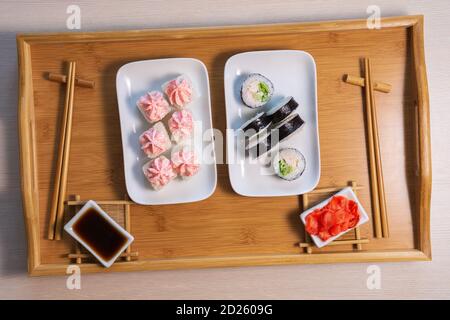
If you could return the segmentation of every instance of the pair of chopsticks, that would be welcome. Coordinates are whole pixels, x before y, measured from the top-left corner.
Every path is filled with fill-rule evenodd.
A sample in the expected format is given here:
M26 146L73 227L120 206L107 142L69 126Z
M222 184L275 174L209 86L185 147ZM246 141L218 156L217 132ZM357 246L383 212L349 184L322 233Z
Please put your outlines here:
M364 58L365 82L364 86L365 90L366 115L368 136L369 152L369 158L371 187L372 205L374 214L375 238L389 237L389 233L387 216L383 174L382 169L380 149L378 130L376 108L374 94L374 84L372 77L371 63L369 58Z
M61 138L58 151L58 155L53 197L51 207L48 235L49 240L60 240L62 235L62 227L64 216L64 204L66 193L68 170L70 150L71 134L73 111L76 66L76 62L72 61L69 64L69 71L65 82L67 83L66 89L66 93L64 110L61 129Z

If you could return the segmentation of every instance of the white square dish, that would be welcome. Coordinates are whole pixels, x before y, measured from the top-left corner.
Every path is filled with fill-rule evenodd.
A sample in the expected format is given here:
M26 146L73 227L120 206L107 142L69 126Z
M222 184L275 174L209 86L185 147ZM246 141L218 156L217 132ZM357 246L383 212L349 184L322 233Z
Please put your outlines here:
M273 51L260 51L240 53L229 58L225 65L224 76L227 128L237 130L257 113L268 110L286 96L292 96L300 104L296 111L305 122L302 128L292 136L280 143L279 148L291 147L298 148L306 159L306 168L301 177L293 181L288 181L278 178L260 163L251 163L246 156L236 150L236 138L227 134L227 159L231 184L235 192L244 196L286 196L299 195L313 190L318 184L320 177L320 153L318 129L316 67L313 57L304 51L290 50L277 50ZM272 81L274 88L274 94L270 102L256 110L243 105L240 95L240 88L246 76L252 73L260 73ZM233 144L231 139L235 139Z
M81 244L103 264L106 268L110 267L125 249L134 241L134 237L130 234L121 226L104 211L95 201L89 200L68 223L64 226L64 230L68 233ZM93 209L104 218L106 219L108 223L120 233L127 238L127 242L120 248L113 258L105 260L100 256L96 252L93 248L89 245L77 234L73 228L74 224L84 215L87 210L92 208Z
M316 246L319 248L323 247L335 240L344 234L365 223L369 222L369 217L367 213L356 196L351 187L348 187L343 189L327 199L314 206L303 212L300 216L300 218L304 225L306 225L306 217L310 214L315 210L323 207L330 201L332 197L341 195L346 197L347 199L355 201L358 205L358 207L360 214L360 219L356 226L329 238L327 241L323 241L320 237L314 235L310 235Z
M134 202L144 205L155 205L172 204L199 201L207 198L215 191L217 180L217 174L212 135L212 121L209 82L207 70L204 64L199 60L190 58L173 58L165 59L138 61L126 64L117 71L116 86L120 118L126 187L130 197ZM138 139L141 133L150 127L136 106L137 99L148 91L157 90L161 91L162 84L182 74L187 75L192 81L195 93L195 99L186 107L192 112L195 123L194 136L194 147L200 162L200 171L188 181L177 178L162 189L158 191L153 190L142 172L142 167L149 160L141 150ZM170 150L163 154L170 159ZM170 116L170 112L163 121Z

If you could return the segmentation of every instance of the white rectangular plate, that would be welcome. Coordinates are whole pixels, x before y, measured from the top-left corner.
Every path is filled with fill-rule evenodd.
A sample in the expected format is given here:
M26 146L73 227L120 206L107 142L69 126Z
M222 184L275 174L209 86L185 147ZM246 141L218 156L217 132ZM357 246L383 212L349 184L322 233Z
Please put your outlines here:
M304 126L291 137L281 142L279 148L294 147L302 152L306 160L306 169L301 177L293 181L286 181L270 173L268 169L260 163L251 162L240 152L234 150L236 143L227 143L227 159L231 184L236 193L246 196L287 196L303 194L310 191L316 187L320 178L320 154L318 128L316 77L316 67L313 57L304 51L288 50L279 50L275 51L260 51L240 53L229 58L225 66L224 77L226 106L227 128L236 130L258 112L268 110L284 97L291 96L300 104L296 111L305 122ZM268 104L256 110L250 108L244 105L240 97L240 88L244 79L250 73L259 73L271 80L274 86L274 95ZM228 135L228 142L230 142L230 135Z
M329 198L314 206L303 212L300 216L301 221L306 225L306 217L310 214L315 210L324 206L330 201L333 196L337 196L341 195L344 196L348 199L357 202L360 215L360 219L358 223L355 227L359 226L369 221L369 217L367 213L362 206L357 197L351 188L348 187L343 189ZM320 248L330 243L349 231L355 228L351 228L332 237L331 237L326 241L322 241L320 237L313 235L310 236L318 248Z
M153 205L172 204L199 201L207 198L214 192L217 181L217 175L212 135L212 124L209 83L207 69L200 60L188 58L163 59L139 61L126 64L119 69L116 79L116 84L124 159L124 165L126 185L129 196L134 202L145 205ZM144 118L136 106L137 99L148 91L157 90L161 91L161 85L181 74L187 75L192 81L195 93L195 99L189 104L188 109L192 111L195 123L194 146L200 162L200 170L198 174L188 180L183 180L178 177L159 191L154 191L142 173L142 166L150 160L141 151L138 138L140 134L151 126ZM170 150L163 154L170 158ZM205 158L202 153L210 154ZM170 114L162 121L165 122Z

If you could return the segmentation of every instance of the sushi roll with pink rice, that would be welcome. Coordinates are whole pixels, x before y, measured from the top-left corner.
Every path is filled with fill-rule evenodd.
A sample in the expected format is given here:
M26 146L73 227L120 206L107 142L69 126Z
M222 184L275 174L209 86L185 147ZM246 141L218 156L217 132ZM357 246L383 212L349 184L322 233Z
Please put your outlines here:
M165 98L162 92L158 91L151 91L140 97L136 104L138 108L146 120L150 123L154 123L161 120L169 113L171 109L169 103Z
M143 170L144 174L148 181L151 185L156 191L160 190L175 178L177 175L173 168L172 162L164 156L160 156L151 161L150 161L143 166Z
M171 158L173 167L176 173L184 179L188 179L197 174L200 168L199 162L195 153L190 147L184 146L172 153Z
M167 131L165 127L161 122L157 122L154 126L142 133L139 138L139 142L141 146L141 150L150 158L154 158L158 156L171 148L172 142L171 144L170 138Z
M194 128L194 122L192 114L189 110L180 110L173 113L168 121L169 130L171 134L172 140L176 142L176 143L180 143L189 140L192 136Z
M162 87L163 91L166 95L170 104L178 108L185 108L194 98L194 91L191 80L185 75L181 75L165 83Z

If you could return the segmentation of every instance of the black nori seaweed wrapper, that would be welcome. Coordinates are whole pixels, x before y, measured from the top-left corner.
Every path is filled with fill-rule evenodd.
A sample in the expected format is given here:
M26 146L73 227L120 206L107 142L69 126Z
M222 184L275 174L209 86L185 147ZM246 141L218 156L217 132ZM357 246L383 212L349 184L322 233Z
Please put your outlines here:
M257 118L251 122L246 126L243 128L241 129L245 132L244 133L248 131L249 130L253 130L257 133L268 126L271 122L270 118L264 113L259 117Z
M283 124L278 128L278 142L282 141L288 137L301 127L305 123L298 114L297 114ZM272 138L273 132L271 132L265 139L261 141L256 145L249 149L249 153L252 157L257 158L264 154L272 148ZM271 130L276 130L275 128Z
M299 105L292 96L291 99L277 110L277 111L270 115L269 116L273 124L275 125L279 123L288 117L292 112L296 110Z

